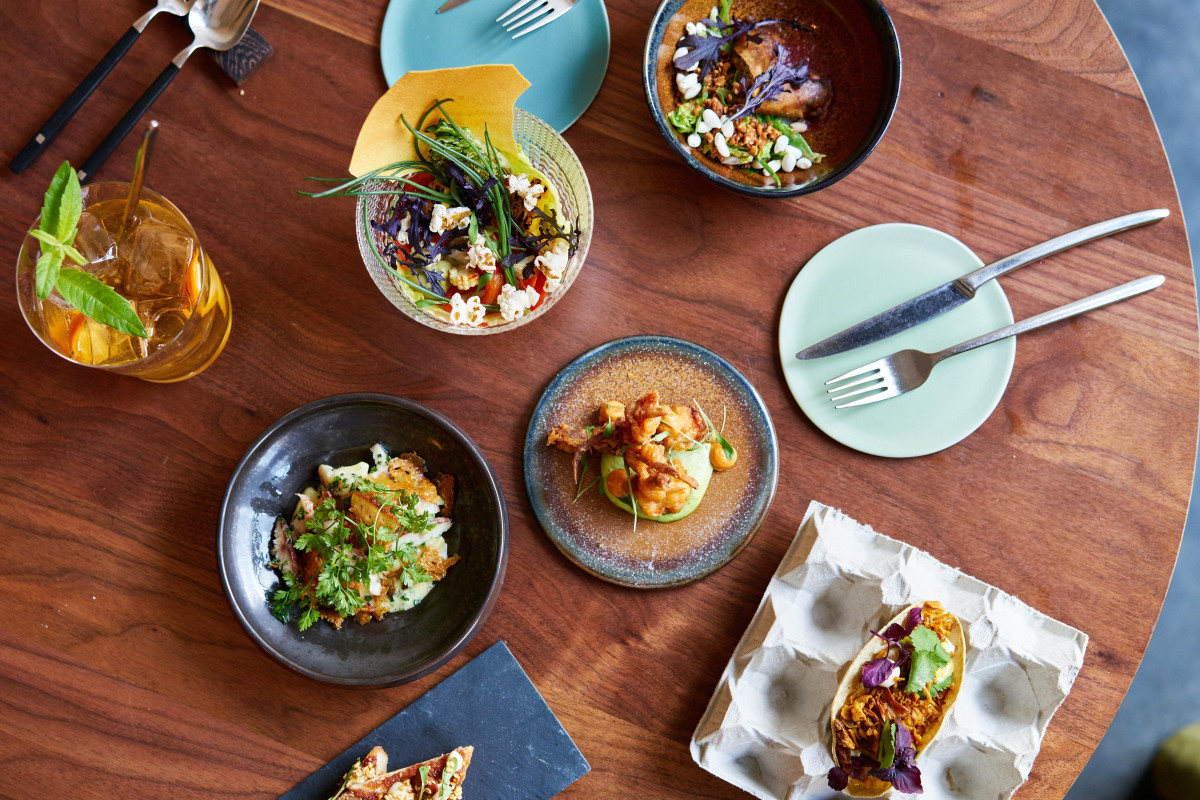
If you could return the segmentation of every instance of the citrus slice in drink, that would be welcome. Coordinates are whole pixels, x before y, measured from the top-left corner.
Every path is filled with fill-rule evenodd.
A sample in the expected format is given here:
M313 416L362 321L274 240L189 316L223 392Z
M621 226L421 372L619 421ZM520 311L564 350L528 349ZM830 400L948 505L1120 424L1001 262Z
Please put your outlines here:
M82 363L89 364L97 364L96 354L93 349L93 340L83 314L73 316L68 332L69 351L71 358Z

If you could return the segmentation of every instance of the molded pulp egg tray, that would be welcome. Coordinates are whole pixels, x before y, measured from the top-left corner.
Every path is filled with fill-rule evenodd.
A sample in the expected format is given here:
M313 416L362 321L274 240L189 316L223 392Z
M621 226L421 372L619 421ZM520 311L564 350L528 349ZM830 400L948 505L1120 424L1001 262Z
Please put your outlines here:
M908 604L932 600L941 601L964 625L968 650L962 689L940 732L919 758L925 799L1008 798L1027 779L1051 717L1067 695L1083 663L1088 635L1046 616L1013 597L940 562L927 553L877 533L832 508L812 502L795 539L771 581L753 621L744 634L691 740L691 754L701 767L763 800L845 797L829 789L825 775L832 766L830 716L832 699L848 665L871 635Z

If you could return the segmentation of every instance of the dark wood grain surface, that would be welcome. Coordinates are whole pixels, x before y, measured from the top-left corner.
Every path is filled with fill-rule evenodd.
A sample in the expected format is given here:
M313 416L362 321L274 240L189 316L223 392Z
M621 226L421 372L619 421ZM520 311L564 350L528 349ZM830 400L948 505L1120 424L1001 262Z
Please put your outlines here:
M640 55L653 4L613 0L610 73L593 107L567 134L590 176L598 213L589 264L548 320L485 339L448 337L404 320L374 288L356 252L350 201L309 201L294 194L304 175L342 175L361 120L384 88L375 41L385 4L328 0L271 0L254 20L277 54L241 91L209 59L194 60L153 109L163 126L149 184L186 211L233 295L233 334L221 359L198 379L167 387L93 372L58 359L31 336L17 312L11 267L0 283L0 474L8 491L0 509L5 545L0 574L0 797L275 797L498 638L504 638L594 767L563 796L742 797L741 793L693 765L685 743L809 500L818 499L1004 589L1093 637L1083 672L1050 728L1021 800L1060 797L1087 761L1123 697L1153 630L1179 546L1193 474L1198 402L1196 299L1186 236L1170 171L1151 116L1121 50L1092 0L896 1L890 4L905 54L903 97L889 134L863 168L832 188L797 202L756 201L713 189L670 154L652 125L640 91ZM509 500L513 534L505 591L483 632L451 666L406 687L365 693L327 687L293 675L254 648L233 618L219 585L214 548L218 507L228 477L247 445L279 415L320 396L357 390L399 393L448 413L485 448ZM633 333L670 333L712 348L736 365L764 395L782 441L780 488L764 528L733 564L698 585L654 594L616 588L585 575L557 553L534 522L521 481L520 440L537 395L560 367L595 344ZM782 296L799 267L824 244L860 226L897 220L932 225L962 239L987 261L1086 223L1157 205L1173 210L1169 221L1059 256L1002 280L1018 319L1153 271L1169 277L1160 291L1020 339L1012 382L997 412L966 442L930 457L895 462L861 455L828 440L805 419L783 386L775 339ZM144 7L134 0L0 4L1 152L10 157ZM85 157L188 37L174 25L151 27L42 160L22 176L0 173L0 259L11 265L56 163ZM110 161L104 176L119 177L136 146L132 136Z

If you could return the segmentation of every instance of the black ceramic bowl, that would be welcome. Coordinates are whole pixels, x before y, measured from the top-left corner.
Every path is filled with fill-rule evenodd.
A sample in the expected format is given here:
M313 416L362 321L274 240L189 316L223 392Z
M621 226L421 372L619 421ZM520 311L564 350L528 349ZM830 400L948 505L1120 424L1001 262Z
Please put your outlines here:
M829 158L830 171L782 187L756 185L731 178L735 170L715 166L706 157L691 149L665 118L675 103L671 89L675 70L670 63L685 21L676 17L685 6L703 5L697 16L704 17L711 0L663 0L651 21L643 57L643 87L653 120L670 147L689 167L719 186L748 196L767 198L789 198L809 194L833 184L860 166L885 134L898 102L901 83L901 54L895 28L881 0L733 0L733 14L758 19L808 19L814 6L820 9L822 16L838 24L845 22L845 32L836 49L851 59L861 59L861 70L851 82L865 84L852 90L858 106L851 119L838 120L840 88L834 80L834 100L825 126L846 124L847 132L835 138L837 154L829 148L813 146L837 158ZM866 91L875 102L862 101Z
M323 399L297 409L274 423L249 449L233 473L222 507L218 538L218 555L224 588L235 615L255 643L286 666L316 680L357 687L383 687L408 682L439 668L463 649L483 625L500 592L507 560L509 533L505 502L493 470L472 439L441 414L408 399L378 394L350 394ZM369 446L380 441L393 453L415 452L425 459L430 473L448 473L455 478L454 525L445 536L450 553L462 556L419 606L361 626L348 619L340 631L321 620L301 634L294 614L287 625L271 615L269 599L281 582L271 565L270 538L276 517L293 511L298 491L317 484L317 467L323 463L341 466L369 459Z

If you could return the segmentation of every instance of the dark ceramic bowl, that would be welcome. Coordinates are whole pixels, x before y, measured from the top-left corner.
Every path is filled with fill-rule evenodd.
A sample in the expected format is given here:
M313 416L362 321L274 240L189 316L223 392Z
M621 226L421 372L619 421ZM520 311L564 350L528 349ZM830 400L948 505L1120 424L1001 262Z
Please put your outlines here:
M668 123L661 91L669 91L670 79L665 65L675 51L677 29L683 24L672 21L689 0L663 0L650 24L643 57L643 87L652 116L660 132L671 148L689 167L717 185L741 194L764 198L790 198L812 193L831 185L855 170L874 149L888 128L898 102L901 83L901 54L895 28L882 2L873 0L734 0L734 13L742 12L742 6L749 6L755 18L763 20L765 13L781 19L787 16L781 9L819 5L838 18L855 17L866 34L848 38L846 47L859 49L861 57L875 67L866 72L870 85L866 90L878 95L878 102L855 115L853 130L838 141L841 151L836 159L830 159L832 169L809 181L779 187L755 185L737 180L723 173L733 171L716 168L706 157L691 149ZM838 114L838 88L835 82L832 115ZM670 29L671 41L665 42ZM802 11L795 18L804 18Z
M349 394L316 401L293 411L273 424L249 449L233 473L223 504L218 535L218 556L225 592L236 616L254 643L286 666L315 680L357 687L382 687L408 682L438 669L463 649L483 625L500 592L507 560L509 533L505 501L492 468L473 441L446 417L412 400L380 394ZM339 466L369 459L369 446L380 441L393 453L415 452L426 460L430 473L447 473L455 478L454 525L445 536L450 552L462 558L419 605L409 611L393 613L362 626L350 619L338 630L321 620L301 634L296 625L297 613L287 625L272 616L268 599L281 582L271 565L270 539L276 516L293 512L296 492L317 484L317 467L323 463Z

